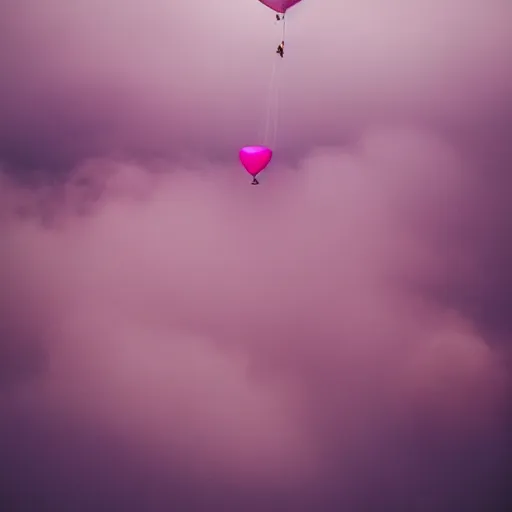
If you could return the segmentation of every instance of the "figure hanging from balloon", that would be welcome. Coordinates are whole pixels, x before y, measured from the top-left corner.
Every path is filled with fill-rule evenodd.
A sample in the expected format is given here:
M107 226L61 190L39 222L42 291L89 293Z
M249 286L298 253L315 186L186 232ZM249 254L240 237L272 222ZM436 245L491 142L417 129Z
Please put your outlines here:
M280 56L282 59L284 56L284 41L282 41L278 46L276 51Z
M258 0L263 4L276 12L276 22L283 21L283 32L282 43L278 47L276 53L283 57L284 52L285 26L285 15L286 11L296 4L302 0Z
M273 151L269 147L262 145L256 146L247 146L241 149L239 153L239 157L242 164L246 170L253 178L252 185L258 185L257 175L265 169L269 164L273 155ZM282 41L278 46L276 52L282 59L284 56L285 32L285 13L290 8L302 0L257 0L276 12L276 21L283 21L283 26Z

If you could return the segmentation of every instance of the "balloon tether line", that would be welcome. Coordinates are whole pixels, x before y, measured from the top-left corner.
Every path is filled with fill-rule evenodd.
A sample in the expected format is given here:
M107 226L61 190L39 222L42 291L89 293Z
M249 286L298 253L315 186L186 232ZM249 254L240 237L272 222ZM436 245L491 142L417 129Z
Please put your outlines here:
M263 134L262 141L264 145L270 145L275 146L277 139L279 111L279 93L280 85L279 74L277 74L277 66L283 64L276 59L272 68L267 96L266 114L263 129ZM282 22L282 38L281 40L284 44L286 33L286 20L285 13L283 13Z
M266 111L262 141L264 145L268 145L271 125L271 119L273 111L275 107L275 92L277 65L278 65L277 60L274 60L267 94L266 105Z

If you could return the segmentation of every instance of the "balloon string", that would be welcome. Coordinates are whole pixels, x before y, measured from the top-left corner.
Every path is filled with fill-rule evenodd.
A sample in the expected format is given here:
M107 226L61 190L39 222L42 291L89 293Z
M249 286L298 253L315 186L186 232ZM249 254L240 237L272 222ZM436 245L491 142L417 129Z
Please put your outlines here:
M279 124L279 100L282 77L283 72L281 69L276 78L275 91L273 98L272 134L271 141L272 148L276 149L275 148L277 144L277 140ZM282 23L283 21L282 30L282 38L281 40L284 44L285 40L286 30L286 19L283 13ZM284 64L284 59L280 58L278 64L282 67Z
M265 124L263 138L263 144L268 146L269 142L269 137L271 126L271 120L274 107L275 87L277 67L277 60L274 60L271 76L269 82L268 92L267 96L266 107Z
M274 148L277 140L279 113L279 104L280 74L277 70L278 65L282 66L284 63L281 58L278 59L274 58L274 62L269 83L266 105L266 111L263 138L263 145ZM286 19L283 15L282 21L283 25L282 32L282 37L281 41L285 41L286 27Z
M271 142L273 148L275 149L277 142L278 129L279 121L279 102L280 92L282 77L282 71L277 73L275 89L273 100L274 105L273 106L273 130ZM278 66L283 66L284 62L279 62Z
M281 84L283 71L281 69L276 78L275 93L273 99L273 128L272 132L271 145L274 150L277 146L277 142L279 123L279 117L280 111L279 107L280 93ZM285 40L286 30L286 19L283 13L282 22L283 20L282 38L281 40L284 44ZM278 59L278 65L282 67L284 64L284 59Z

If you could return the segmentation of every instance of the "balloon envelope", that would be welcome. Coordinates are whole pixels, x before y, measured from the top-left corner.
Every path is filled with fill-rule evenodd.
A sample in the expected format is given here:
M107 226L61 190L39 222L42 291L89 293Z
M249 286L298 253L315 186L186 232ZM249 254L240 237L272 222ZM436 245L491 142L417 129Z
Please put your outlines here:
M302 0L258 0L262 3L271 9L279 13L285 13L285 11L294 5L300 2Z
M273 154L272 150L264 146L248 146L241 149L239 153L240 161L250 175L255 176L263 170L270 163Z

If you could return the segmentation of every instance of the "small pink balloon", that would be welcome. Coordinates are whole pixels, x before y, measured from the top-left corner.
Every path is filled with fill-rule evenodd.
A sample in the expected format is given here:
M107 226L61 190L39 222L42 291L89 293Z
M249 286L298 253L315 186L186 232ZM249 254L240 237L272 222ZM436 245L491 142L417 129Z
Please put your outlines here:
M239 157L242 164L250 175L255 176L265 169L270 162L273 154L272 150L264 146L248 146L241 149L239 153Z

